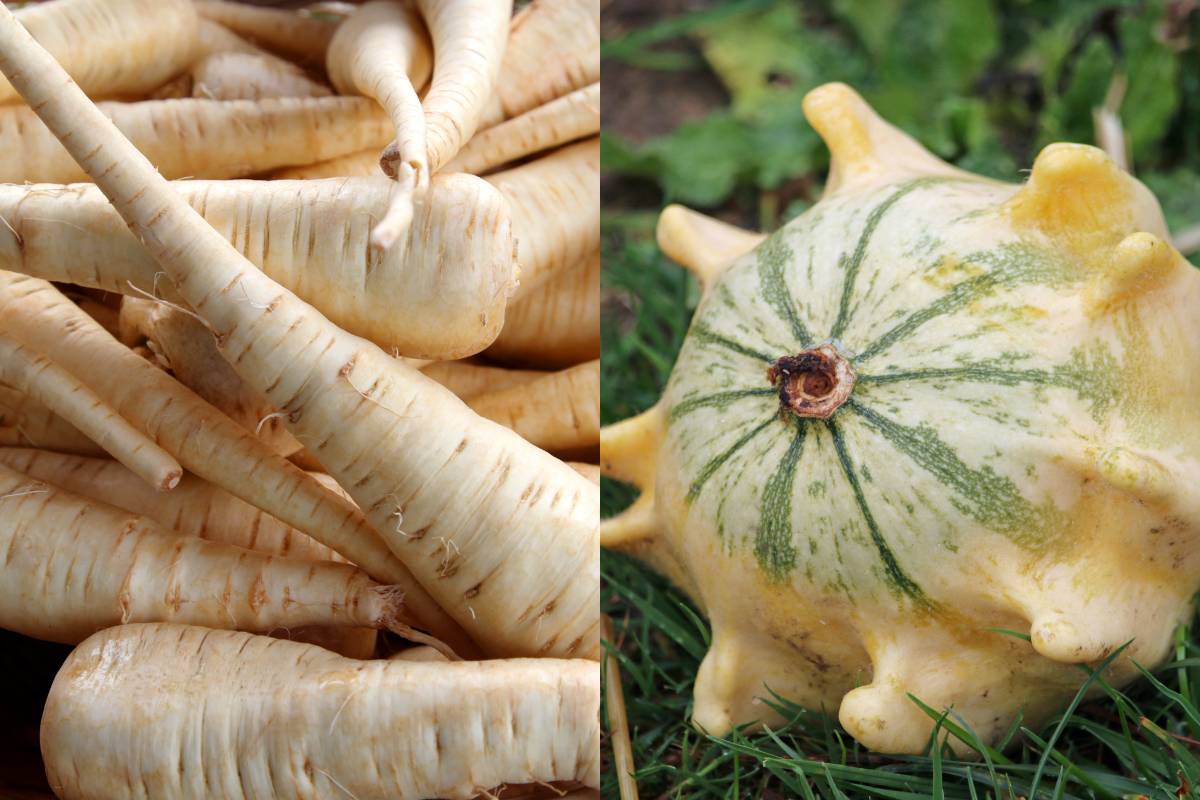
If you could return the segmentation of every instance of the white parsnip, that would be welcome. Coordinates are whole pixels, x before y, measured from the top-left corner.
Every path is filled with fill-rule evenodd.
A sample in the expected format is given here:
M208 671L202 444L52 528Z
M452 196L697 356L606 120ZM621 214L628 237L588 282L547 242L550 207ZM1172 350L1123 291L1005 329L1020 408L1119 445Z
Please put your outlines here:
M477 413L515 431L528 441L544 449L554 451L572 451L599 444L599 360L593 360L501 391L473 397L466 402Z
M521 278L515 299L526 296L557 272L581 262L599 247L599 141L593 138L564 148L515 168L488 176L487 181L500 190L509 203L518 250Z
M596 662L546 659L469 662L352 661L315 647L241 633L163 624L122 626L96 635L78 647L62 667L49 694L40 735L50 786L62 800L156 798L161 800L341 797L374 800L397 798L446 798L466 800L505 784L577 782L590 787L599 786L599 676Z
M0 465L0 552L7 554L0 566L0 627L49 641L76 643L106 627L139 621L173 621L263 632L305 625L324 625L384 628L412 636L401 590L376 583L363 571L348 564L279 558L238 547L179 535L129 511L79 497Z
M568 462L570 466L582 475L598 485L600 483L601 475L600 466L596 464L572 461Z
M421 372L447 388L463 400L482 394L498 391L545 376L545 372L533 370L518 370L459 361L434 362L421 368Z
M0 386L0 446L11 447L40 447L58 452L97 456L107 455L102 448L55 413L29 396L4 386Z
M495 93L481 123L481 128L490 128L503 120L517 116L600 80L600 0L533 0L513 18L507 47Z
M288 432L278 412L260 394L246 385L220 354L213 336L201 322L187 312L162 303L126 297L126 306L131 300L134 308L149 306L148 313L136 312L137 320L152 349L163 358L174 377L206 401L270 446L272 450L288 457L303 446ZM127 321L134 324L132 313Z
M197 15L190 0L57 0L28 6L15 13L23 26L52 54L84 91L93 97L133 97L148 92L184 70L194 55ZM7 81L0 79L0 104L19 100L17 93Z
M584 264L558 272L532 293L510 305L506 312L505 326L487 352L488 357L507 363L546 368L563 367L600 357L600 254L596 251Z
M373 102L360 98L330 97L222 101L194 98L101 104L104 111L166 177L231 178L293 165L317 162L384 144L392 134L386 115ZM27 106L0 107L0 181L11 183L33 182L64 183L88 180L86 175Z
M490 655L599 656L598 488L566 465L507 430L475 415L448 391L362 339L347 334L254 267L200 217L85 96L7 12L0 9L0 68L91 176L172 279L186 303L215 331L223 353L243 378L289 415L288 425L355 500L431 594ZM401 513L403 534L386 529Z
M461 171L480 174L521 158L586 137L598 134L600 129L600 92L598 82L534 108L527 112L476 134L442 170L446 172Z
M115 411L75 376L40 353L25 345L5 329L5 322L0 322L0 384L28 396L51 411L92 440L155 489L166 490L175 486L183 474L178 462Z
M24 344L38 350L85 382L88 387L175 458L185 468L323 542L388 583L402 583L412 577L353 505L331 492L169 376L122 345L47 282L0 271L0 316Z
M322 97L333 94L328 87L313 80L302 69L275 56L236 52L221 52L210 55L192 67L192 96L217 100L256 100L268 98L301 97Z
M398 185L385 215L375 229L375 236L382 230L386 241L376 243L391 247L412 222L414 195L422 197L428 189L430 174L427 154L425 113L417 93L429 77L432 64L431 46L423 23L409 3L396 0L372 0L361 7L340 25L329 47L326 59L327 71L334 86L344 94L357 94L376 99L392 119L396 145L403 158L391 167Z
M314 539L215 486L189 473L184 474L176 487L170 492L157 492L120 463L108 459L79 456L28 448L0 447L0 464L27 477L48 483L79 497L102 502L147 518L178 533L241 547L272 555L315 561L347 561L344 557Z
M0 447L0 465L33 479L47 483L79 497L111 505L146 518L174 532L271 555L297 560L347 562L340 554L297 529L208 482L186 472L171 492L155 492L119 463L104 459L75 456L25 448ZM403 567L383 568L393 580L387 581L402 593L405 609L414 626L435 636L466 657L477 651L462 631ZM361 636L357 644L365 648ZM313 476L323 482L325 476Z
M295 60L323 64L325 52L336 30L337 22L300 11L256 7L252 5L224 0L196 0L195 6L200 15L259 45Z
M305 180L344 177L377 177L383 175L379 162L379 152L372 148L347 155L308 165L289 167L271 172L269 177L276 180Z
M504 323L504 310L516 279L513 234L504 197L480 178L459 173L435 179L426 203L420 206L405 243L382 253L369 245L370 226L385 210L394 182L384 177L358 180L182 182L175 185L206 220L251 261L349 331L402 354L426 358L454 359L479 352L494 340ZM0 187L0 268L125 294L171 294L170 281L94 185Z
M437 172L473 135L496 82L506 45L512 6L511 0L414 0L431 34L434 48L434 65L432 82L422 102L426 117L428 157L431 172ZM397 152L395 164L405 159L404 152Z

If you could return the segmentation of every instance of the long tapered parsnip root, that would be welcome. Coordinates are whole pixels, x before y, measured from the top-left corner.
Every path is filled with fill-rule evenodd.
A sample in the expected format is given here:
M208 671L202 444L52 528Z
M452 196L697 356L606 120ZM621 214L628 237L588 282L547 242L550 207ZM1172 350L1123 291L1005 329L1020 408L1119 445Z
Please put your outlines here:
M153 350L164 358L174 377L216 408L269 445L273 451L289 456L303 447L287 430L280 413L267 402L260 393L247 386L220 354L213 336L201 322L186 312L165 304L126 298L141 303L148 303L153 307L141 319L143 330Z
M592 787L599 786L599 676L597 663L579 660L525 659L472 662L353 661L310 646L241 633L167 624L122 626L94 636L75 649L60 670L49 695L42 721L41 744L51 788L62 800L152 798L165 800L274 798L281 800L304 798L447 798L466 800L503 784L573 781Z
M512 304L507 308L505 326L487 352L489 357L509 363L552 368L575 364L600 357L600 255L596 251L583 265L558 272L531 294Z
M103 104L104 111L166 177L234 178L286 166L317 162L385 143L393 135L386 116L375 103L361 98L325 97L219 101L196 98ZM67 183L88 178L27 106L0 107L0 181L11 183L34 182Z
M512 227L504 197L484 180L463 173L436 178L403 244L382 253L369 246L370 225L383 213L395 183L384 177L360 180L183 182L176 185L194 207L246 257L347 330L400 353L423 358L454 359L481 351L493 341L503 326L505 308L516 281ZM171 295L170 280L97 189L91 185L0 187L0 267L44 278L141 296L148 294ZM554 256L553 241L534 255ZM575 223L555 223L568 230Z
M41 352L78 377L124 417L148 435L190 471L323 542L387 583L404 583L413 577L353 505L330 491L156 367L123 346L46 282L0 271L0 316L25 344Z
M155 492L119 463L103 459L74 456L33 449L0 447L0 465L87 499L105 503L146 518L180 534L252 550L269 555L308 561L346 562L346 558L306 534L208 482L186 472L172 492ZM414 626L429 632L466 657L478 651L460 629L402 566L384 571L397 580L387 581L403 593L405 609ZM343 640L337 651L362 657L367 647L365 634L350 635L340 628L334 640L331 633L325 640L328 644ZM302 641L314 641L316 634L306 630Z
M444 172L462 171L480 174L521 158L586 137L598 134L600 129L600 92L598 82L539 106L519 116L476 134L443 169Z
M94 456L107 455L102 448L52 411L29 396L0 385L0 447L38 447L58 452Z
M569 467L512 432L476 415L450 392L364 340L344 332L249 263L189 206L5 10L0 9L0 68L79 161L169 275L182 296L216 333L223 354L242 377L288 415L288 425L360 506L422 584L487 653L494 655L599 656L599 488Z
M502 80L498 81L492 98L479 127L486 129L600 80L600 0L533 0L513 18L508 45L501 67Z
M209 56L192 67L192 96L217 100L257 100L266 98L303 97L323 97L332 94L329 88L313 80L298 66L273 56L234 52L221 52Z
M558 271L584 261L599 245L599 145L597 139L589 139L512 169L489 176L486 180L500 190L509 202L522 276L514 300L526 296Z
M539 447L553 451L570 451L599 444L599 360L593 360L499 392L476 396L467 401L468 405L480 415L504 425Z
M395 128L395 143L404 160L395 167L397 186L388 209L376 230L393 231L390 247L412 222L415 195L424 195L428 188L430 176L427 158L425 114L416 90L428 80L432 63L430 46L423 22L408 3L397 0L372 0L361 7L340 25L330 44L326 58L327 71L334 86L344 94L357 94L376 99L389 115Z
M193 56L197 15L190 0L57 0L23 8L15 14L23 25L64 67L74 80L92 97L133 97L146 93L186 69ZM0 104L19 99L17 93L7 81L0 80Z
M27 395L53 412L91 439L157 490L170 489L179 482L182 470L178 462L117 413L75 376L43 355L24 345L0 327L0 384Z
M397 180L401 188L387 214L372 232L373 243L382 248L390 248L403 236L412 215L404 189L412 188L413 202L421 202L428 178L450 160L473 135L493 89L505 49L513 0L414 0L432 36L435 59L432 82L421 103L424 113L423 135L412 135L420 127L405 114L405 125L383 152L380 163L385 173Z
M495 392L545 376L545 372L533 370L517 370L459 361L437 362L421 367L422 374L436 381L464 400L486 393Z
M281 558L225 544L179 535L145 518L100 502L88 500L0 466L0 549L6 556L0 567L0 627L45 640L75 644L101 628L138 621L175 621L264 632L306 625L332 625L385 628L425 642L429 638L413 634L401 590L374 582L364 571L347 564Z
M379 161L379 152L373 148L312 164L285 168L268 173L272 180L306 180L343 177L377 177L383 174Z
M320 64L324 61L325 53L338 25L335 21L297 11L256 7L251 5L223 0L196 0L195 7L200 15L261 46L295 60Z
M80 497L105 503L147 518L181 534L237 546L271 555L314 561L347 561L340 554L303 533L196 476L186 473L171 492L157 492L119 463L108 459L78 456L28 448L0 448L0 464L27 477L48 483Z

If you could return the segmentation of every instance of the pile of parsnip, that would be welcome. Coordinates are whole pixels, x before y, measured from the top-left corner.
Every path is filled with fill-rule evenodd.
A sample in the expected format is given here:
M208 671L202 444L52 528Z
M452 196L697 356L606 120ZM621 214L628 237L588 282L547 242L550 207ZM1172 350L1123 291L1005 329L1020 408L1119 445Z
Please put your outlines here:
M596 796L599 779L598 359L599 355L599 0L481 0L384 0L271 10L219 0L55 0L0 12L0 519L0 629L76 646L55 678L41 720L41 748L50 789L60 798L431 798Z

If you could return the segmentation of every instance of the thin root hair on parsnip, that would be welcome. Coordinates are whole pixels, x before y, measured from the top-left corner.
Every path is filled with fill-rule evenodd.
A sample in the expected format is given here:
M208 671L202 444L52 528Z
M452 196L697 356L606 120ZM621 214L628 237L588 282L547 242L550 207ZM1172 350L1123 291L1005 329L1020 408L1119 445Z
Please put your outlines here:
M462 171L477 174L483 174L495 168L533 154L586 137L598 134L600 129L600 86L598 82L563 96L476 134L442 170L446 172Z
M597 250L583 264L558 272L532 293L513 303L507 308L505 325L500 334L487 351L487 357L506 363L547 368L560 368L600 357L600 256Z
M14 13L22 24L57 60L86 93L94 97L135 97L150 91L186 69L194 53L197 16L191 0L57 0L30 5ZM9 103L18 99L17 93L7 81L0 80L0 103Z
M343 94L357 94L376 99L392 119L397 149L403 154L403 162L396 165L394 175L397 183L386 213L372 233L377 243L391 247L412 223L414 201L421 199L428 190L430 175L427 155L425 114L416 90L425 84L432 66L431 47L422 21L410 4L393 0L373 0L358 9L340 25L329 47L326 59L327 71L334 86Z
M172 532L148 519L101 502L85 499L0 465L0 550L8 554L0 567L0 627L44 640L75 643L108 626L141 621L174 621L264 632L306 625L336 625L383 628L431 645L428 637L412 633L401 590L374 582L365 572L349 564L283 558Z
M200 15L263 47L302 62L323 63L326 50L338 25L336 21L326 19L300 11L257 7L243 3L220 0L197 0L194 4Z
M23 343L44 354L77 376L118 412L179 461L184 468L323 542L386 583L406 585L416 580L352 503L333 493L152 364L122 345L46 281L0 271L0 316ZM437 634L457 649L466 650L465 637L449 624ZM418 615L431 620L445 619L431 602L427 608L414 606Z
M25 345L7 329L8 320L0 324L0 384L31 397L94 441L157 490L168 490L180 481L182 469L176 460L121 416L74 375L42 354Z
M415 186L414 201L420 204L424 190L424 179L447 163L474 134L496 82L507 39L513 0L414 0L432 38L434 57L432 81L421 102L424 118L423 153L415 150L422 142L399 134L384 150L380 162L384 172L404 186ZM407 203L399 199L373 232L373 241L379 248L391 248L402 235L408 222Z
M104 503L147 518L181 535L193 536L274 556L309 561L347 561L341 554L297 529L208 482L187 472L170 492L155 492L119 463L103 459L68 455L27 448L0 447L0 465L83 498ZM414 627L429 632L465 657L477 653L477 649L405 569L391 570L392 584L403 593L405 610ZM365 636L350 637L339 631L336 642L363 647ZM311 641L317 634L308 631L306 641ZM323 475L314 477L324 483Z
M475 396L498 391L545 376L546 372L534 370L519 370L461 361L435 362L420 368L422 373L450 390L461 399L466 400Z
M491 175L486 180L502 192L509 204L518 251L520 282L514 300L526 296L557 272L581 262L599 247L600 224L599 183L600 156L598 139L592 138L563 148L517 167Z
M596 788L600 780L599 671L595 661L524 659L445 663L396 660L353 661L312 646L241 633L167 624L122 626L91 637L70 655L51 688L42 721L41 740L50 785L62 800L156 798L176 800L321 797L384 800L391 798L445 798L467 800L506 784L576 782Z
M271 98L325 97L333 93L328 87L313 80L298 66L273 56L234 52L223 52L210 55L192 67L192 96L216 100L257 100Z
M479 127L486 129L600 80L600 0L533 0L512 19L508 43L495 91Z
M288 97L257 100L215 100L192 98L102 104L103 110L166 178L233 178L290 166L322 161L386 143L393 134L387 117L375 103L362 98L340 97ZM11 183L67 183L89 179L28 106L0 106L0 181Z
M289 416L288 425L354 499L425 588L490 655L599 656L599 488L566 465L502 427L479 417L448 391L365 340L346 333L254 267L208 225L82 93L6 11L0 9L0 68L94 179L176 285L182 298L216 333L222 352L243 378ZM398 509L404 514L402 535L388 527Z
M506 426L537 446L550 451L570 451L599 444L599 363L598 359L493 393L475 396L466 402L480 415Z
M182 181L173 185L246 257L345 329L405 355L450 360L482 351L497 337L503 325L505 309L517 279L512 227L505 196L482 179L464 174L437 176L403 243L382 253L369 245L370 226L383 214L396 183L383 176L351 180L293 181ZM159 295L176 302L171 281L94 185L0 185L0 269L137 296ZM570 229L576 222L526 220L530 236L542 224ZM536 255L554 256L553 250L540 244L546 237L535 237ZM538 187L518 182L515 190L521 198Z

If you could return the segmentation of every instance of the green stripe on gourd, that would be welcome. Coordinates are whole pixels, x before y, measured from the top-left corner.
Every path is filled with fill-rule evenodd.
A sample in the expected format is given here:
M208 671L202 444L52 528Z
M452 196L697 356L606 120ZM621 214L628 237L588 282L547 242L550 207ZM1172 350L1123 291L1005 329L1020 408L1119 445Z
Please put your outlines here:
M795 291L811 283L813 244L802 245L809 258L797 259L798 237L812 232L804 217L781 230L725 272L698 311L668 393L667 422L669 432L685 425L714 432L679 452L690 477L685 499L689 507L703 500L710 486L752 442L788 440L782 451L771 447L775 465L757 495L727 507L730 484L724 479L713 491L719 498L718 531L730 549L745 541L763 573L773 581L788 580L802 563L810 580L815 580L814 565L801 557L796 539L808 535L808 554L820 548L814 533L796 528L813 513L805 504L811 481L804 475L807 444L828 432L838 469L824 490L833 493L838 482L857 510L863 526L828 530L837 560L846 546L870 546L888 589L918 606L933 607L930 599L889 542L863 487L870 469L845 436L842 419L845 415L888 444L916 470L946 488L951 508L989 529L1025 545L1036 542L1052 522L1045 503L1034 502L1017 481L986 464L971 464L929 424L905 425L877 405L884 389L916 384L940 387L952 403L955 385L980 384L1006 391L1021 387L1063 390L1086 403L1093 420L1100 422L1118 403L1117 360L1102 344L1074 349L1062 363L1046 363L1031 351L1013 354L1010 341L996 356L945 363L955 342L926 337L930 323L941 318L971 318L974 323L960 326L956 339L993 335L986 309L1004 310L1000 299L1029 288L1058 292L1072 289L1076 279L1061 261L1019 236L955 257L953 240L918 230L910 254L933 265L922 269L936 272L946 262L966 276L925 301L891 313L895 321L868 323L855 287L871 253L871 244L895 218L899 227L909 224L896 211L923 188L971 181L938 175L880 188L882 197L861 220L852 251L838 260L843 281L827 339L820 340ZM784 357L810 351L818 342L833 342L863 387L816 428L785 410L763 419L761 411L779 389L767 382L767 369ZM1012 192L1005 186L990 194L985 187L958 194L963 219L979 217ZM880 330L854 354L837 341L856 341L856 328ZM886 292L887 271L881 267L867 281L868 292ZM749 289L759 302L750 324L743 298ZM729 513L741 520L739 537L727 537ZM915 486L899 505L911 510L920 503ZM743 505L749 499L757 502L757 520L752 523ZM911 268L896 264L897 280L911 273ZM825 585L846 585L841 573ZM713 367L720 367L720 380L713 384Z

